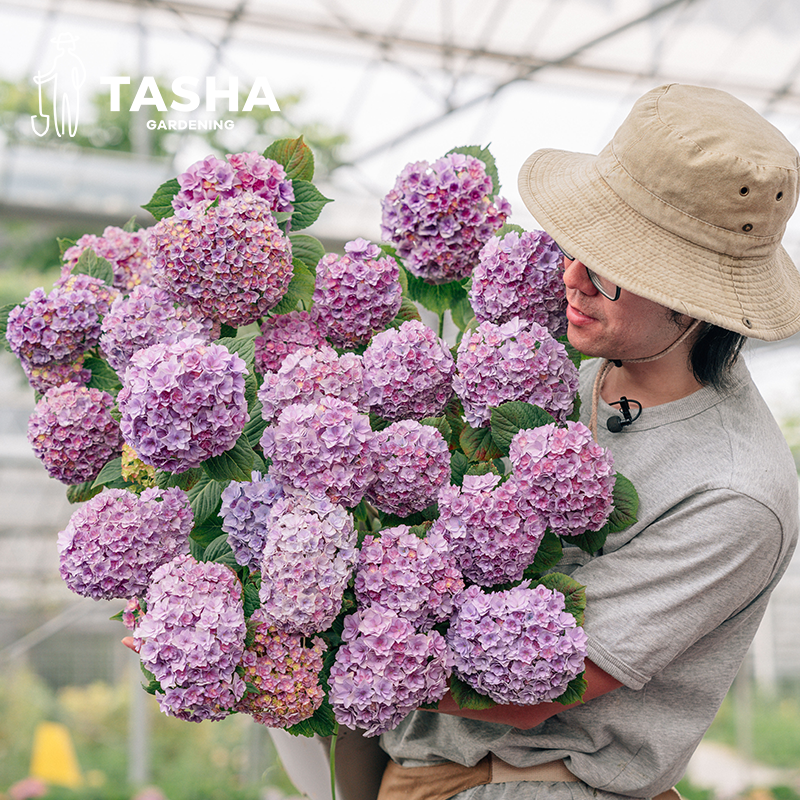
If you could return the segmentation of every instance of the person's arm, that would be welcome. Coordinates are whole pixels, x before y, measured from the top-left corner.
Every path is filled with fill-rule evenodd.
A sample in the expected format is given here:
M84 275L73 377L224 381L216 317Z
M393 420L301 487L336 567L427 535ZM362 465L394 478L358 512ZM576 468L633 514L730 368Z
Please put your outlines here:
M534 728L548 718L570 708L581 705L581 701L566 705L555 702L550 702L527 706L517 705L497 705L487 710L472 710L459 708L449 690L434 711L481 721L504 724L523 730ZM587 659L585 663L585 672L584 677L587 682L587 688L582 702L588 701L622 686L623 684Z

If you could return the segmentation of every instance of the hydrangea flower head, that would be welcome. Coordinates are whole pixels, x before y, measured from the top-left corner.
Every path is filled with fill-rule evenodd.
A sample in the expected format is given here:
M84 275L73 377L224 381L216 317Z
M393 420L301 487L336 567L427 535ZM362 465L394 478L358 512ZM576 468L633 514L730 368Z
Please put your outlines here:
M438 632L418 633L410 622L378 605L372 605L346 617L342 636L344 643L337 652L329 677L329 698L338 722L351 728L363 728L367 737L376 736L397 726L409 713L425 703L437 702L445 695L450 671L450 655L444 639Z
M595 442L589 429L581 423L569 421L564 428L552 424L530 429L520 430L511 441L509 456L513 470L511 480L519 486L531 505L533 512L541 516L554 533L562 536L579 535L589 530L595 531L603 527L613 509L614 468L612 454Z
M268 517L273 506L283 495L283 489L268 476L262 476L260 472L253 470L250 482L232 481L222 492L222 501L219 514L222 518L222 529L227 535L237 563L248 567L252 572L261 569L264 548L266 537Z
M199 465L208 458L221 454L234 446L248 419L245 386L246 364L240 357L220 345L189 337L170 344L157 344L134 353L125 374L118 401L121 418L120 426L125 440L146 464L177 473Z
M391 328L375 335L362 356L364 372L364 395L370 410L391 421L407 418L423 418L441 415L453 395L453 378L455 371L455 362L446 343L422 322L412 320L404 322L398 329Z
M328 343L316 323L316 311L310 311L292 311L286 314L277 314L264 321L261 325L261 334L254 339L255 353L255 369L261 374L277 371L286 356L303 347L319 347Z
M261 571L262 579L259 595L264 622L289 632L310 635L326 630L341 611L343 595L353 570L357 555L356 547L357 537L352 518L344 508L325 499L316 499L301 493L288 494L276 502L268 519Z
M317 265L313 300L319 327L330 342L340 348L352 348L367 343L375 331L380 331L395 318L400 308L402 296L398 264L393 258L383 255L379 246L359 238L345 244L345 255L340 257L333 253L326 254Z
M318 348L308 347L301 348L286 357L277 371L264 374L264 382L258 392L258 397L262 404L262 416L267 422L274 423L283 409L296 403L311 403L324 396L340 398L356 406L363 406L363 371L360 357L352 353L345 353L339 356L333 348L325 344Z
M381 226L384 240L392 243L406 266L415 275L433 284L446 283L469 276L477 262L479 250L505 222L511 211L508 201L499 196L492 199L493 184L482 161L470 155L451 153L430 164L423 161L408 164L399 175L393 188L383 200Z
M246 629L241 597L241 586L234 572L224 565L211 562L198 562L189 554L177 556L154 571L146 597L146 612L136 624L132 634L143 664L160 683L162 691L156 694L161 710L166 714L190 721L219 720L228 715L246 691L245 683L235 671L244 653Z
M155 468L141 461L133 448L123 441L122 450L122 457L121 470L123 479L127 482L136 484L140 486L151 487L156 485L156 477Z
M562 423L571 412L578 387L578 374L563 345L555 340L545 328L534 322L515 318L501 325L483 321L472 333L464 335L457 351L457 373L453 380L454 388L462 402L467 422L474 428L490 425L491 409L508 401L519 400L540 406L557 420Z
M402 517L424 509L435 502L439 489L449 482L451 473L449 447L443 436L437 429L413 420L401 420L390 425L376 434L378 455L376 461L374 482L369 486L366 496L379 510Z
M307 404L299 403L284 408L275 423L264 430L260 443L266 457L271 459L270 474L277 482L307 492L315 498L327 498L333 502L349 507L357 505L374 479L374 466L376 447L375 438L366 415L360 413L352 403L337 398L322 396L315 402Z
M309 642L302 636L281 631L264 621L262 611L258 608L250 618L250 626L253 630L253 644L245 650L241 663L244 671L244 681L258 691L248 691L237 705L236 710L252 715L257 722L273 728L286 728L310 717L324 700L324 692L319 681L319 674L323 666L323 655L327 645L317 636Z
M480 693L501 704L530 705L554 700L566 691L568 683L583 672L586 653L586 635L573 616L565 611L564 594L539 585L532 588L525 582L518 587L505 591L488 593L473 584L457 598L457 609L447 633L447 641L454 655L453 672Z
M73 361L53 362L43 365L34 365L25 360L21 360L21 365L30 385L41 394L45 393L51 388L63 385L70 382L82 385L88 384L92 375L91 370L85 367L85 355L81 354Z
M382 530L379 534L366 536L360 549L355 577L355 594L360 606L378 605L397 614L418 629L427 630L437 623L447 620L454 610L453 598L465 586L454 555L450 549L447 541L440 533L430 532L423 540L412 533L406 524Z
M548 329L555 339L566 333L566 298L562 275L562 255L553 239L544 231L524 232L520 234L512 230L501 238L492 236L480 251L478 263L473 271L469 299L477 320L502 324L516 316L534 321Z
M108 489L92 498L73 513L66 528L59 534L60 573L69 588L77 594L95 599L133 598L144 595L155 569L179 554L189 552L189 537L194 520L187 494L179 488L149 488L139 496L123 489Z
M485 587L516 581L522 578L523 572L533 561L546 529L546 523L540 515L532 513L520 486L510 480L498 485L501 477L490 474L482 476L464 476L462 487L446 486L439 492L438 499L440 515L431 529L445 537L465 577L472 582Z
M27 436L35 455L41 460L50 476L66 484L76 484L95 479L107 462L120 455L123 442L119 424L110 414L114 404L113 398L106 392L73 383L67 383L48 390L38 403L29 419Z
M236 327L254 322L278 303L285 293L292 276L291 242L281 231L266 201L250 193L220 199L217 206L205 200L187 208L184 218L174 217L163 219L154 226L152 236L154 283L169 292L174 300L222 323Z
M149 285L135 286L129 297L118 297L102 321L102 334L100 338L100 348L109 364L119 375L123 375L134 352L158 343L172 343L184 338L194 337L209 340L211 335L211 320L200 322L187 313L186 309L175 306L171 297L165 290Z

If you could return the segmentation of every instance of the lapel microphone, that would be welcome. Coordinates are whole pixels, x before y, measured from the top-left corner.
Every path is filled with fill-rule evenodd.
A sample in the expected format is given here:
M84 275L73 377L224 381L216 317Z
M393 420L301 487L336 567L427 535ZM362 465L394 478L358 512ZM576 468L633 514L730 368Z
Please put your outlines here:
M619 416L613 416L608 418L606 424L609 431L613 433L621 432L625 426L631 425L642 414L642 405L637 401L623 396L617 401L611 402L610 405L615 406L619 405L623 418ZM631 416L630 403L638 407L635 416Z

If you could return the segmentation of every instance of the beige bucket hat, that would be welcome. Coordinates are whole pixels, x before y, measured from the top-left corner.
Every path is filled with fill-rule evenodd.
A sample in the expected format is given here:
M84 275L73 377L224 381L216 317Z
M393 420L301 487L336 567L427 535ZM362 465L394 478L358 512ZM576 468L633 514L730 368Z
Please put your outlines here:
M532 154L523 165L519 177L520 195L537 221L565 251L622 288L684 314L748 336L775 341L800 331L800 274L780 242L798 200L800 155L784 135L746 104L720 90L671 83L652 90L639 99L610 142L598 156L544 148Z

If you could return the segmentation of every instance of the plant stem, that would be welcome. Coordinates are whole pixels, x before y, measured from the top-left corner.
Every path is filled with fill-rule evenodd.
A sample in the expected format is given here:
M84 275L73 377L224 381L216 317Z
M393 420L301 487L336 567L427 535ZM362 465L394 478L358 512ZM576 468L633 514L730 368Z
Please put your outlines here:
M336 722L331 740L330 751L329 757L330 761L331 794L332 800L336 800L335 769L335 749L338 736L339 724Z
M443 310L439 315L439 319L438 334L439 338L443 338L445 313Z

